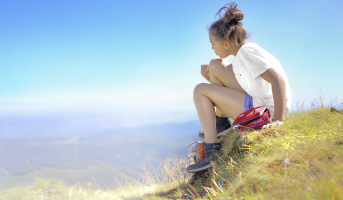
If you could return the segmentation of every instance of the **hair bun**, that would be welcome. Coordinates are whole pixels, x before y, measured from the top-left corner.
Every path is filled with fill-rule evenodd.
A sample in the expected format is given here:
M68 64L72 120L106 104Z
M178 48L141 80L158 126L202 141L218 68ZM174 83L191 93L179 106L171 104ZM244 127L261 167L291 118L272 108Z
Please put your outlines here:
M243 26L242 22L240 22L244 17L244 16L243 12L237 9L238 5L236 3L232 2L232 3L227 4L219 10L215 16L219 15L220 19L216 20L211 26L209 29L209 34L213 36L214 37L216 41L224 42L225 41L230 41L237 45L237 46L243 44L245 41L247 37L247 33ZM221 11L225 11L225 12L224 16L221 16Z
M219 14L219 17L223 18L225 23L233 24L237 24L237 22L241 21L244 17L244 16L243 12L237 9L238 5L234 2L233 2L226 5L219 10L217 14ZM222 10L224 10L226 11L223 17L220 16L220 14Z

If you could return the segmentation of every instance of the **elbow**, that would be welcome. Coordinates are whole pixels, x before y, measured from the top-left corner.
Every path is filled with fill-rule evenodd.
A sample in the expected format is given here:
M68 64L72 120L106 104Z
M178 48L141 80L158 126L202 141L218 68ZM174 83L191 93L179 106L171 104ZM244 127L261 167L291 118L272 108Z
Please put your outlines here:
M285 79L284 78L280 76L278 81L279 85L282 85L280 86L285 87L286 83Z
M278 75L275 79L274 83L275 83L280 86L283 87L285 87L286 83L285 79L280 75Z
M271 83L272 87L278 88L278 90L282 90L286 88L286 82L284 78L280 76L277 78Z

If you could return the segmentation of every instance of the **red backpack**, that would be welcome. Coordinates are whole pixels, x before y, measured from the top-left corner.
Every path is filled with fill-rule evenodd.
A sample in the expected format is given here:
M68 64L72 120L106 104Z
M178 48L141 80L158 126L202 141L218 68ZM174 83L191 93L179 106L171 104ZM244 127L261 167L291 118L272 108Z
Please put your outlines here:
M252 129L257 129L262 128L263 125L271 123L272 120L271 115L269 111L266 107L267 106L260 106L262 107L257 107L249 110L242 113L235 119L233 124L231 125L237 125L239 126L239 130Z

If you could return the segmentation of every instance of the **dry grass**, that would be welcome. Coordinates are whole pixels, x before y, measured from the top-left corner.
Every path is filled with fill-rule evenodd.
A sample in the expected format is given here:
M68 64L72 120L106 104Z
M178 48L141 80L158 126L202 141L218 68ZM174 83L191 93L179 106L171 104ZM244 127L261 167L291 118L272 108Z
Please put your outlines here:
M223 199L343 199L343 131L342 126L343 114L331 112L330 106L325 106L322 104L304 111L303 107L287 116L285 125L265 130L244 133L241 139L243 142L241 147L249 150L244 153L243 158L239 159L234 163L227 165L230 170L232 176L237 178L228 180L226 189L222 193L218 194L218 198Z

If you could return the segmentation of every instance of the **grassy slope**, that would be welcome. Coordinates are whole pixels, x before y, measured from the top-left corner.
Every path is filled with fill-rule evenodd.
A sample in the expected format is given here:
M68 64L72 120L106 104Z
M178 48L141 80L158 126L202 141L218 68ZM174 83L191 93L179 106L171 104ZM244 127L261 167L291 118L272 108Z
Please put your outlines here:
M328 107L322 106L306 112L301 111L295 112L288 116L284 126L249 134L248 137L251 142L250 150L246 157L247 165L241 172L241 178L236 179L230 188L224 193L235 197L243 197L246 199L343 199L343 115L330 112ZM289 164L283 165L279 164L285 159L289 159Z
M137 178L141 172L141 168L144 164L158 166L158 158L183 154L188 150L185 148L175 152L188 141L191 142L192 138L183 137L183 143L178 141L182 138L174 134L172 138L167 138L166 134L163 136L145 137L144 134L137 135L129 134L131 139L127 142L127 136L121 136L117 133L115 134L110 130L105 132L100 132L99 135L94 134L90 136L76 136L70 139L60 138L17 138L0 141L0 190L8 189L19 184L28 183L32 182L33 174L38 174L44 177L53 176L69 184L73 184L77 182L87 182L92 181L93 177L99 182L105 183L107 185L114 185L114 181L113 176L121 178L120 174L124 173ZM164 134L171 132L162 130ZM136 150L131 152L133 146ZM132 174L129 166L132 167ZM181 123L181 127L186 126ZM147 129L143 127L143 132ZM194 129L191 123L191 129ZM158 129L161 131L161 125ZM139 149L145 149L141 152Z
M215 170L216 174L210 171L210 181L214 180L219 184L224 183L223 187L209 184L207 188L196 186L198 191L206 189L212 194L205 198L212 199L302 199L343 199L343 115L330 112L329 108L322 105L311 110L292 112L287 118L284 126L241 134L239 150L234 148L226 159ZM122 187L116 188L109 188L105 190L83 189L76 186L69 186L58 180L39 178L33 184L0 191L0 199L131 199L143 198L148 199L168 199L168 197L180 197L182 193L186 192L191 189L185 186L190 176L181 169L187 165L187 159L175 159L166 160L162 165L164 170L160 174L156 175L147 171L141 177L146 181L143 185L130 181L122 182ZM224 138L223 142L226 149L231 145L230 141Z

